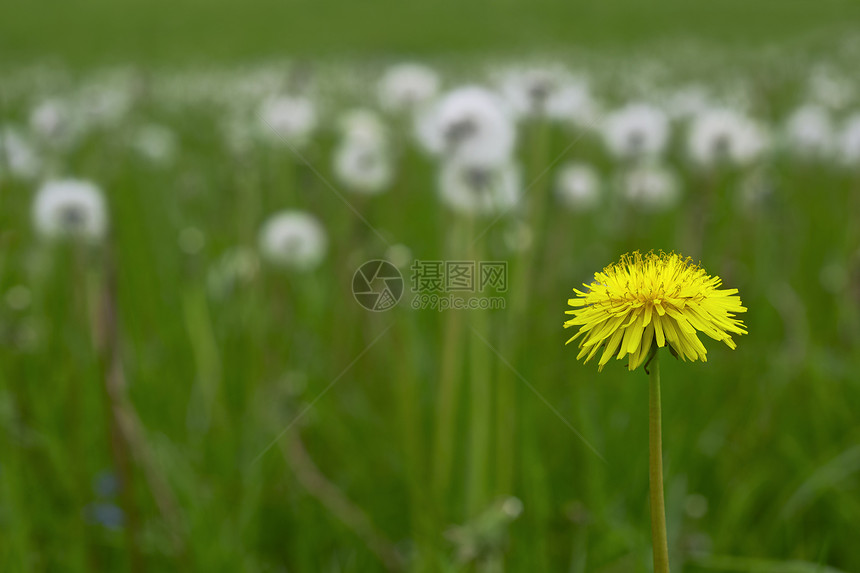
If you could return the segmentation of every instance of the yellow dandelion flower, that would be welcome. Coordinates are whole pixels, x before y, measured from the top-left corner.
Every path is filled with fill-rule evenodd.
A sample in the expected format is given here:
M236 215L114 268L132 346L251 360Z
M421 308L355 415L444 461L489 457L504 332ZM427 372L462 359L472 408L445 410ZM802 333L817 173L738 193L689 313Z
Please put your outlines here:
M595 274L595 281L586 286L586 292L573 289L578 297L567 300L574 309L565 312L574 316L563 324L565 328L580 326L579 330L566 344L580 337L578 360L584 357L586 363L603 349L599 362L600 371L614 354L619 359L629 356L628 368L632 371L644 362L655 341L658 347L669 345L672 353L683 359L706 361L706 349L697 336L697 330L735 349L731 334L745 334L744 324L733 316L746 311L735 289L720 289L721 278L707 275L704 269L675 253L649 253L643 256L638 251L622 256L620 261Z

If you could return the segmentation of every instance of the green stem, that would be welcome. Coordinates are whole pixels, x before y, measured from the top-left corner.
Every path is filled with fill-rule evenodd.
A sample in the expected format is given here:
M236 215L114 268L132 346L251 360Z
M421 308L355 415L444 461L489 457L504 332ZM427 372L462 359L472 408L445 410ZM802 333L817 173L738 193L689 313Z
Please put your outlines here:
M473 518L484 510L489 502L488 493L492 422L492 399L490 379L490 359L489 350L484 341L473 335L469 342L469 446L468 469L466 496L468 517ZM477 310L472 314L471 325L483 337L490 337L489 330L488 310ZM476 266L483 257L484 247L482 239L470 245L470 258ZM472 235L470 227L468 236Z
M655 352L650 364L649 383L649 484L654 573L669 573L669 564L663 488L660 384L659 353Z
M202 286L194 285L187 289L183 297L183 313L197 372L193 395L196 400L189 406L188 419L188 426L196 439L202 439L209 431L214 419L222 416L217 398L221 390L222 379L221 362L217 340L212 323L205 291Z
M454 438L456 427L460 370L462 366L462 317L460 311L452 310L447 312L444 318L444 339L441 360L434 442L434 474L433 478L434 490L442 507L438 508L444 515L444 508L448 494L449 482L455 456Z
M402 430L403 448L405 456L407 480L409 484L410 506L409 510L411 525L418 554L412 560L411 571L432 571L433 556L435 552L432 516L432 503L425 493L430 482L426 478L423 427L420 393L421 378L419 372L412 366L418 362L415 354L416 326L410 317L401 317L402 322L394 324L398 342L398 355L405 358L397 361L398 375L394 385L399 403L399 425Z
M456 453L457 414L459 403L463 367L464 311L453 309L445 312L443 318L443 337L435 423L433 457L434 461L433 488L436 495L439 515L443 517L448 506L450 482ZM458 217L454 223L452 240L447 253L450 260L462 259L462 245L471 234L467 222Z
M473 334L469 342L470 375L469 394L470 415L469 420L469 445L467 495L467 510L469 518L473 518L485 509L490 500L488 494L492 420L492 400L490 378L490 357L485 342ZM482 337L490 337L487 310L476 310L473 326Z

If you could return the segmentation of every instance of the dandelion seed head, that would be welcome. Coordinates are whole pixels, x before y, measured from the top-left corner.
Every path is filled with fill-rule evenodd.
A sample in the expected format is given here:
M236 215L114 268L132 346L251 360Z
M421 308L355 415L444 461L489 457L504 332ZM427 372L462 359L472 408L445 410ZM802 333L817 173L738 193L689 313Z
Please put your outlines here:
M387 143L388 137L388 131L384 123L377 113L366 109L354 109L343 114L339 119L338 123L344 140L352 142L360 142L370 144L383 144Z
M68 101L58 98L51 98L42 101L32 109L29 119L30 129L39 141L50 147L65 149L72 147L79 139L83 132L83 124L80 117L75 115L72 105Z
M848 117L845 121L838 139L838 152L840 161L844 164L851 167L856 167L860 162L860 113L856 113Z
M600 203L601 185L600 178L596 170L591 166L580 163L568 163L560 168L556 177L555 192L562 204L574 211L585 211L593 209Z
M810 99L825 106L830 109L837 110L847 107L855 97L856 90L847 79L845 75L827 66L820 65L811 71L808 89Z
M83 86L76 96L76 113L80 114L84 122L89 125L109 128L118 126L126 118L132 107L133 102L132 93L129 85L120 85L114 80L113 84L103 81L91 83Z
M177 138L173 131L164 126L156 124L148 124L137 129L132 136L131 147L142 158L153 165L161 167L167 166L173 163L177 155L179 146Z
M394 113L406 111L412 111L427 104L437 95L441 83L438 74L430 68L423 65L406 63L393 66L386 70L378 85L378 96L383 109Z
M417 127L419 139L427 150L446 159L477 166L492 166L507 162L513 151L515 143L515 128L510 114L500 98L489 90L478 87L464 87L447 93L435 107L419 119Z
M765 151L768 143L766 134L760 125L745 115L728 108L711 108L699 114L693 119L688 136L688 151L691 159L700 167L711 168L723 165L745 166L757 160Z
M711 107L711 97L708 91L705 87L698 85L690 85L682 88L675 91L668 96L666 105L664 108L669 117L675 120L685 120L695 116L703 112Z
M15 129L8 127L0 130L0 176L6 168L13 177L25 180L33 179L41 170L43 162L31 141Z
M795 110L786 121L785 130L786 142L790 151L801 157L808 158L822 158L830 156L833 151L835 135L833 123L829 113L824 107L812 104L806 104Z
M400 269L407 268L413 263L413 255L411 250L408 246L398 243L387 247L384 258Z
M260 131L265 140L275 144L303 145L317 126L318 118L315 104L309 98L294 96L277 96L265 100L261 105L259 111Z
M380 142L371 142L360 140L346 140L335 149L334 164L334 171L339 181L349 189L357 193L368 195L374 195L385 191L390 187L394 173L394 167L391 153L386 145Z
M376 113L368 110L359 109L350 111L342 116L339 122L343 135L341 140L334 153L334 172L339 181L352 191L363 194L370 195L381 193L389 188L394 176L394 161L386 127Z
M610 114L604 122L602 129L605 145L612 155L620 159L630 159L644 157L654 157L660 155L665 148L669 137L669 125L668 118L664 112L655 106L643 103L632 103Z
M502 96L515 115L522 117L549 117L555 119L572 119L578 105L584 105L588 94L586 89L575 90L578 88L585 88L581 84L577 84L564 69L557 67L539 67L510 70L502 74L500 89Z
M508 519L515 519L520 516L523 510L523 503L519 498L512 496L503 499L501 507L502 512Z
M491 167L477 166L455 162L446 162L441 169L439 181L439 190L442 201L456 212L475 215L488 215L496 213L502 213L511 209L517 204L521 195L521 177L519 168L514 164L508 164Z
M43 101L32 109L30 116L30 128L41 137L48 138L57 135L68 120L67 116L71 114L66 103L58 99L49 99Z
M642 209L652 211L661 211L674 207L680 198L680 186L678 176L669 168L659 164L648 163L631 167L621 175L621 191L624 198L630 203Z
M582 290L574 289L575 297L567 300L572 309L565 312L573 317L564 323L564 328L579 327L575 335L567 340L568 344L579 338L580 351L577 358L587 362L601 352L598 364L600 371L613 355L619 359L628 358L628 370L634 370L644 362L652 348L668 346L682 360L706 360L706 349L697 336L698 331L735 349L732 334L746 334L745 326L735 315L747 311L742 305L736 289L720 289L721 278L707 275L701 267L675 253L637 253L623 255L618 263L611 264L594 275L594 281Z
M323 260L327 247L327 239L325 231L317 219L309 214L298 211L284 211L272 216L264 225L261 231L259 240L261 253L264 258L274 265L301 271L307 271L316 268Z
M94 184L88 181L72 179L50 180L42 185L36 195L33 206L33 216L35 229L46 238L78 238L92 240L99 240L105 235L107 228L107 215L101 190Z

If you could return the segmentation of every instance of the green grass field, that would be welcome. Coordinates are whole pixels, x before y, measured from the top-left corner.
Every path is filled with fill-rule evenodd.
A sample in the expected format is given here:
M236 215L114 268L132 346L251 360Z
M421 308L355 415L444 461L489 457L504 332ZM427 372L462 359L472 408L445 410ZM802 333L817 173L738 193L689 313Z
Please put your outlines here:
M809 72L820 62L854 87L851 33L860 19L860 8L848 2L729 2L705 8L668 0L652 7L534 3L251 3L241 9L230 2L46 4L44 14L21 4L0 22L0 126L26 130L31 109L46 97L67 97L106 66L126 65L135 96L121 122L90 129L68 148L42 148L44 163L36 177L15 177L0 158L0 571L183 571L322 572L427 571L618 573L652 571L648 489L648 375L612 360L603 371L579 361L562 325L572 291L626 251L666 250L690 254L729 288L739 288L749 335L735 337L736 351L703 336L708 362L680 362L661 350L665 492L670 561L675 572L830 573L860 571L860 350L860 172L833 159L804 162L777 145L753 165L705 172L688 165L684 123L675 123L663 157L680 179L681 199L665 211L637 210L612 189L623 164L609 156L595 131L532 118L518 122L516 153L525 207L489 216L458 215L437 198L439 161L420 150L403 118L388 118L397 167L389 190L373 197L348 192L332 168L340 111L376 105L372 86L387 64L415 58L436 65L446 90L468 82L490 82L489 69L546 54L588 76L605 108L695 81L730 96L739 85L752 115L777 128L805 95ZM260 62L282 80L307 72L319 88L320 126L300 153L255 139L238 153L221 126ZM505 261L510 279L502 310L415 310L410 285L412 260ZM62 177L90 179L104 191L111 231L98 244L45 240L33 229L33 200L42 180ZM307 273L280 269L259 256L258 232L269 215L285 209L306 210L322 223L329 242L322 264ZM369 313L352 296L353 275L363 262L404 253L406 293L395 309ZM569 160L589 162L607 183L599 208L577 213L560 207L552 192L558 168ZM164 164L147 161L128 144L136 127L155 123L174 132L178 152ZM856 97L832 111L839 122L859 108ZM741 200L756 185L752 203Z

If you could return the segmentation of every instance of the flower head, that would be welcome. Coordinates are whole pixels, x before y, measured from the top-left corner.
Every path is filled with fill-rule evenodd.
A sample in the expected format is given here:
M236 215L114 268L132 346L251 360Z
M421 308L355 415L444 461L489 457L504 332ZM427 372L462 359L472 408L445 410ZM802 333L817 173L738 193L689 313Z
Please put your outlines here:
M41 143L56 149L67 149L73 147L83 134L84 126L68 101L59 99L46 99L33 108L30 114L29 120L31 131Z
M645 163L628 169L620 175L619 182L622 195L631 204L643 210L657 212L666 210L675 206L680 198L680 186L678 177L669 167L658 164Z
M743 114L727 108L714 108L704 111L693 118L689 134L688 144L690 157L699 166L707 168L724 165L743 166L754 162L767 150L768 140L767 134L757 122Z
M442 165L439 177L439 191L442 201L456 212L469 215L488 215L507 212L516 206L522 196L520 171L516 164L510 163L492 167L476 166L449 161Z
M324 228L312 215L298 211L283 211L270 217L263 226L259 238L261 255L273 265L307 272L317 267L323 260L327 247L327 239Z
M179 142L177 137L171 129L157 124L148 124L139 128L132 134L131 147L140 157L154 166L165 167L173 163L179 151Z
M101 190L94 184L88 181L71 179L52 180L43 184L37 193L33 206L33 219L36 230L46 238L53 239L72 237L96 241L103 238L107 230L107 215Z
M276 144L299 145L304 144L317 125L318 120L316 106L309 98L281 96L265 100L259 110L260 129L264 138Z
M694 84L683 87L673 92L666 97L666 105L664 109L671 119L678 120L686 120L708 109L710 106L711 97L707 89L703 86Z
M560 75L553 70L537 68L520 71L514 71L508 72L502 82L501 89L502 94L513 110L519 115L532 115L539 116L545 113L548 101L553 97L559 86Z
M586 211L594 208L599 204L601 197L601 180L596 170L589 165L581 163L569 163L560 168L556 178L555 192L560 201L568 208L575 211Z
M644 156L649 157L660 155L666 146L670 135L669 123L666 114L658 108L648 104L634 103L612 113L606 120L603 126L603 135L606 146L612 155L620 159L630 159Z
M382 143L374 143L348 139L339 145L335 152L334 159L334 172L338 179L351 190L359 194L372 195L382 193L389 188L394 176L394 167L392 158L387 146Z
M29 139L13 128L0 128L0 176L6 169L14 177L22 179L31 179L37 175L42 167L42 159Z
M840 160L847 166L856 166L860 161L860 114L854 113L846 119L839 136L838 145L838 151Z
M834 126L829 113L826 108L813 104L806 104L793 112L786 122L785 129L786 142L790 150L796 155L806 158L825 158L831 155L834 143Z
M380 117L373 111L366 109L352 109L341 115L338 119L338 125L342 134L343 139L351 142L373 144L386 144L389 136L387 127Z
M463 87L447 93L430 112L419 118L416 127L419 140L427 150L446 159L473 166L490 167L508 162L514 150L516 135L514 123L504 103L495 93L480 87Z
M394 159L385 126L375 113L365 110L353 110L342 117L340 122L343 133L343 137L334 154L334 171L339 180L351 190L362 194L373 195L383 192L389 188L394 176Z
M501 95L517 117L546 117L554 120L571 121L584 118L593 107L587 85L584 80L571 76L564 68L557 66L548 66L509 70L503 74L500 80Z
M387 69L378 86L379 98L384 109L393 112L412 110L426 104L436 96L441 83L438 74L432 69L419 64L400 64Z
M602 349L599 365L600 370L614 354L619 360L629 355L628 369L633 370L643 363L655 342L659 348L668 344L675 355L683 359L706 361L706 350L696 334L700 331L734 349L731 334L746 334L743 323L734 317L735 313L746 312L735 289L720 289L721 278L707 275L705 270L680 255L650 252L644 256L637 252L622 256L620 261L595 274L595 281L586 286L586 293L574 289L577 297L567 300L572 309L565 312L574 316L564 323L564 327L580 326L579 330L567 343L581 337L578 356L587 362Z

